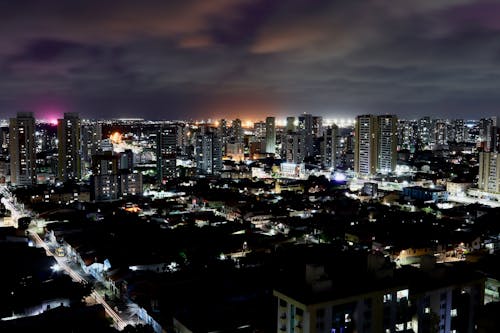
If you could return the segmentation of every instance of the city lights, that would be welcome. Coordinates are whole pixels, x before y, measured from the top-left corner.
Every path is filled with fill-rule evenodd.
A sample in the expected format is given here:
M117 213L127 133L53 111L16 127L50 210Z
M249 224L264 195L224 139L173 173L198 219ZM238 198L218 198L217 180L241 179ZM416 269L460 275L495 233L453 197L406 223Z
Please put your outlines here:
M0 287L0 332L281 332L286 333L427 332L500 332L500 234L500 108L499 79L500 4L490 0L464 1L152 1L26 1L0 1L2 36L0 42L0 258L4 267Z

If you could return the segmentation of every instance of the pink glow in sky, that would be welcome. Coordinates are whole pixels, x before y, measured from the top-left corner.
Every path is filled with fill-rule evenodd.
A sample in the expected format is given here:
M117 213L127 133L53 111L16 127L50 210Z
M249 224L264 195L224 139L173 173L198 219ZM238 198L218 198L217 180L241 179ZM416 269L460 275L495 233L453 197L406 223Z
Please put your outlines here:
M63 113L64 113L60 108L52 107L43 107L38 109L35 113L35 117L40 120L49 123L53 125L57 125L57 120L63 117Z

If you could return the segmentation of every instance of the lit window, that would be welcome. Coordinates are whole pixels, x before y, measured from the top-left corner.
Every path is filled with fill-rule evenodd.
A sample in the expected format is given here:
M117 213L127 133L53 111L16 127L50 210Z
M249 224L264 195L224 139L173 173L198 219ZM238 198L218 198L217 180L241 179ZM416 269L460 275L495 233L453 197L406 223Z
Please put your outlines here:
M457 309L452 309L450 313L451 318L452 317L456 317L457 315Z
M429 314L430 312L430 307L425 307L424 309L424 313Z
M384 303L389 302L392 300L392 296L389 292L389 294L385 294L383 298Z
M404 298L408 299L409 291L408 289L404 289L404 290L397 291L397 299L398 303L402 298Z

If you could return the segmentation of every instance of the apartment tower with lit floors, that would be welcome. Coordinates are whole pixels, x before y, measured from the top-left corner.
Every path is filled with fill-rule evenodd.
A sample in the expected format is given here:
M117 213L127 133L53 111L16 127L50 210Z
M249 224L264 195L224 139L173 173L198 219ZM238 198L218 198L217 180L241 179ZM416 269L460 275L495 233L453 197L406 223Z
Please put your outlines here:
M11 118L10 121L9 139L10 162L10 176L11 184L16 185L33 185L37 183L36 168L36 155L35 132L35 119L32 112L18 112L16 118Z
M81 133L81 122L77 113L64 113L64 119L58 119L58 178L65 181L71 179L80 179L82 175L82 164Z

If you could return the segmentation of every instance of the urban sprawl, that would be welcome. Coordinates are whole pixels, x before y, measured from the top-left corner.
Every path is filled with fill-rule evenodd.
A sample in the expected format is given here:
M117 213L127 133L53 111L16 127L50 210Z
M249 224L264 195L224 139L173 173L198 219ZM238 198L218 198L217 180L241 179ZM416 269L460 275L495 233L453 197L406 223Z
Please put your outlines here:
M360 115L353 119L330 119L305 113L287 118L270 117L260 120L149 121L142 119L88 120L73 112L56 121L36 120L31 112L20 112L11 119L0 122L0 257L4 261L0 297L0 331L109 332L276 332L280 333L423 332L498 332L500 325L500 125L496 116L477 120L432 118L400 119L395 115Z

